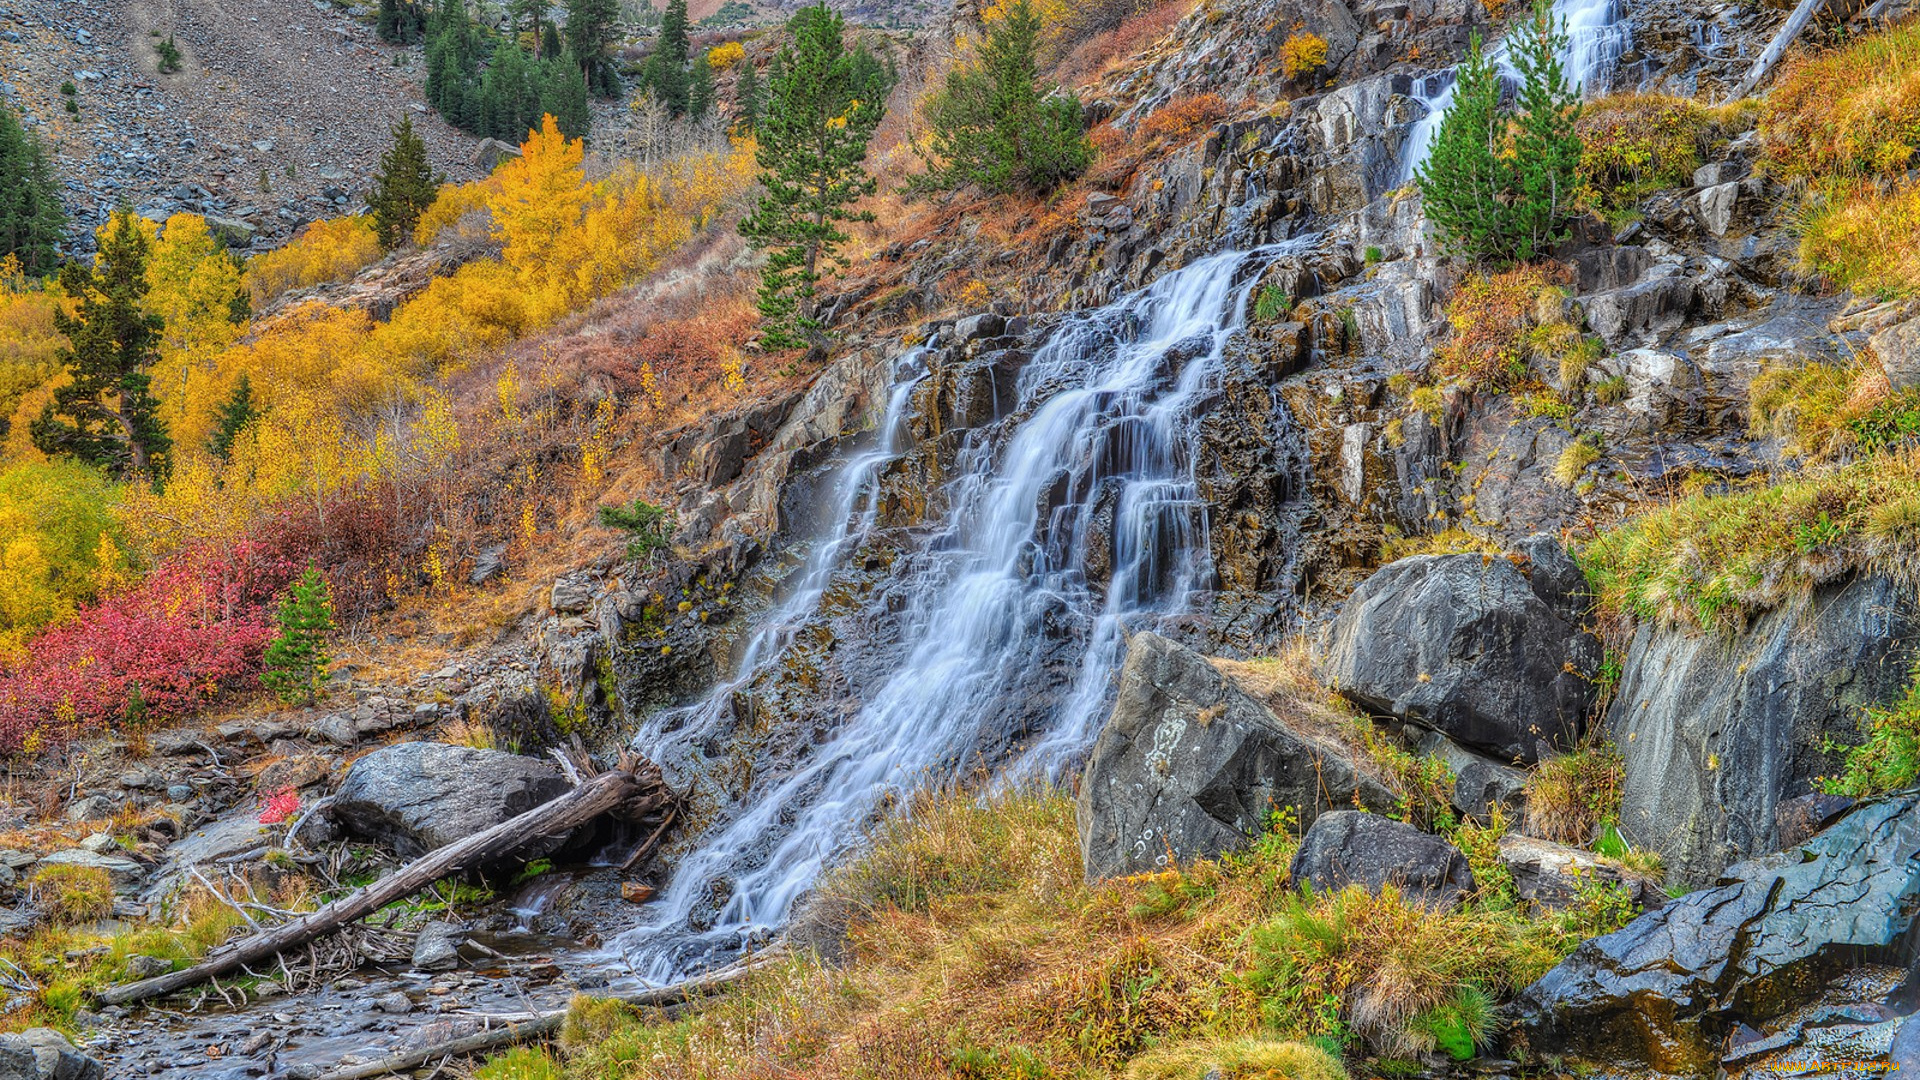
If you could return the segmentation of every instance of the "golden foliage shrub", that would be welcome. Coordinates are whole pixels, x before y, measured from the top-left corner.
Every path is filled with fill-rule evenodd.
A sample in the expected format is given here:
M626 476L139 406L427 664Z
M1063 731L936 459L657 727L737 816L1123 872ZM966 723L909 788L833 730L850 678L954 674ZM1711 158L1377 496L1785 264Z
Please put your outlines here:
M1318 72L1326 65L1329 54L1329 43L1324 37L1307 31L1294 32L1283 42L1280 52L1283 76L1290 80L1312 75Z
M17 463L0 471L0 654L11 653L32 633L70 617L80 605L126 580L130 568L124 552L125 539L115 515L115 492L97 472L72 462Z
M316 221L284 247L251 258L245 277L256 307L293 289L308 287L321 283L345 280L380 258L381 251L371 218L364 215Z
M17 257L10 255L0 258L0 416L11 415L24 396L54 375L58 366L57 356L66 339L55 330L54 315L66 300L55 284L25 277Z
M497 185L490 178L465 184L444 184L438 191L434 202L423 212L415 228L414 242L421 247L430 247L443 240L482 241L491 235L492 223L487 211L488 195ZM450 229L454 235L448 236Z
M744 47L740 41L728 41L715 46L707 51L706 57L707 63L716 72L728 70L743 60L745 55Z

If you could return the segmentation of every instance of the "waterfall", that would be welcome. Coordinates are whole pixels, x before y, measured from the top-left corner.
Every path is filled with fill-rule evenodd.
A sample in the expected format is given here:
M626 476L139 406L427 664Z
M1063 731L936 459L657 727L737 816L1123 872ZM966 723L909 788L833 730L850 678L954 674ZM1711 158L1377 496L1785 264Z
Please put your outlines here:
M1564 20L1568 41L1559 58L1569 79L1578 87L1605 90L1619 59L1631 43L1631 26L1624 17L1624 0L1555 0L1552 11L1556 20ZM1456 83L1452 71L1424 80L1412 94L1427 107L1427 113L1410 127L1401 155L1401 184L1412 180L1416 169L1426 160L1444 114L1451 106ZM1517 80L1518 73L1511 63L1505 39L1487 45L1487 57L1506 80Z
M724 959L777 931L821 872L858 839L885 797L977 769L976 742L995 717L1020 713L1021 748L992 763L1003 777L1056 775L1090 744L1109 706L1112 680L1123 655L1125 630L1191 612L1211 582L1205 508L1192 474L1200 422L1220 391L1227 340L1244 325L1251 289L1271 260L1310 245L1309 238L1250 252L1209 256L1107 307L1067 317L1019 370L1006 415L966 434L938 497L886 579L887 664L869 664L846 712L701 835L649 912L650 921L612 943L641 978L663 981ZM903 357L874 441L833 474L832 513L789 594L757 625L736 676L699 705L655 718L634 740L643 752L697 743L755 678L776 677L782 657L806 632L837 576L874 536L881 478L909 450L914 388L928 374L924 353Z

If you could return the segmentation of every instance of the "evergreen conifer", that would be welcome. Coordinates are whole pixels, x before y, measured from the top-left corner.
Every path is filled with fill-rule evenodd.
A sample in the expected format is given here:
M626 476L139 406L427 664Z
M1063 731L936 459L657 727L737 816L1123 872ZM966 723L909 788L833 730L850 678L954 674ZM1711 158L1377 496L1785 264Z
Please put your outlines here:
M24 271L35 276L52 272L60 262L57 246L67 225L45 146L38 137L28 132L4 103L0 101L0 259L10 254L18 257Z
M244 371L239 376L228 398L216 412L214 430L209 439L208 451L223 461L230 460L233 445L240 434L260 413L255 403L249 377Z
M423 142L413 128L410 117L403 117L401 123L391 128L393 143L381 157L380 170L374 177L374 189L369 199L379 240L383 248L392 250L408 240L422 212L432 204L443 179L432 172Z
M160 417L147 370L156 360L164 321L141 306L148 289L146 270L151 245L146 234L134 225L132 211L121 209L102 236L94 269L73 261L63 265L59 282L67 296L78 298L77 313L55 312L55 327L70 340L58 356L71 381L59 388L29 429L33 444L46 455L71 457L123 478L135 473L146 474L157 487L170 471L171 440Z
M976 64L958 66L948 73L945 86L929 99L927 114L932 133L931 147L936 163L929 173L931 186L951 187L972 183L998 195L1020 189L1042 193L1085 170L1092 160L1092 147L1084 131L1077 97L1039 86L1040 21L1025 0L1016 0L989 24Z
M800 10L788 23L789 42L782 46L769 76L767 98L758 126L757 162L763 191L753 212L738 227L753 247L769 251L759 296L766 345L775 348L805 347L818 356L828 342L816 309L818 284L827 271L847 265L837 249L849 239L840 226L847 221L874 221L872 213L854 209L857 200L875 191L877 181L862 168L870 139L884 112L884 102L870 95L874 84L859 77L852 52L846 48L842 18L823 3Z
M688 69L689 48L687 0L669 0L653 50L649 55L640 75L642 85L676 117L688 112L690 85Z
M312 703L317 697L327 674L330 658L326 650L326 637L334 628L329 585L311 562L299 581L292 585L278 612L279 632L264 651L261 682L288 703Z
M1533 13L1516 31L1509 45L1521 78L1517 114L1503 105L1501 76L1475 36L1458 74L1452 104L1443 118L1429 156L1415 175L1428 219L1433 222L1450 252L1498 263L1530 260L1545 253L1562 235L1576 183L1582 143L1574 127L1580 108L1578 92L1567 80L1558 58L1567 41L1564 25L1556 22L1546 0L1537 0Z

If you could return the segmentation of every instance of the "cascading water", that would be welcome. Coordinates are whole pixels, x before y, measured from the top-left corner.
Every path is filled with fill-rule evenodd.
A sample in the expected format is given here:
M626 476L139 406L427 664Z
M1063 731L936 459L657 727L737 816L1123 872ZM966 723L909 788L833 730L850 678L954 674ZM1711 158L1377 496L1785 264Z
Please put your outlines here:
M1556 20L1564 20L1568 41L1559 58L1570 81L1586 89L1605 89L1615 67L1631 43L1631 27L1624 16L1624 0L1555 0L1552 11ZM1427 114L1410 127L1401 156L1401 183L1408 182L1427 157L1443 116L1452 104L1456 82L1451 72L1424 81L1412 95L1427 107ZM1510 60L1505 40L1488 44L1487 57L1508 81L1519 77Z
M1026 749L999 763L1001 776L1053 774L1090 743L1105 710L1128 628L1189 612L1211 581L1205 511L1192 474L1200 421L1218 394L1227 339L1244 324L1248 293L1269 261L1310 244L1311 238L1247 253L1222 254L1199 261L1108 307L1068 318L1019 372L1007 417L967 433L931 518L915 530L914 551L890 570L891 663L853 691L856 703L804 756L740 800L733 816L712 827L679 862L648 923L615 943L638 976L663 981L731 955L780 927L823 869L855 839L887 794L958 775L972 763L982 729L1013 711ZM700 705L659 717L635 737L635 746L656 756L693 745L797 639L841 570L875 531L880 479L906 447L915 383L926 374L920 353L905 357L874 445L838 470L835 514L788 598L767 615L744 652L740 675Z

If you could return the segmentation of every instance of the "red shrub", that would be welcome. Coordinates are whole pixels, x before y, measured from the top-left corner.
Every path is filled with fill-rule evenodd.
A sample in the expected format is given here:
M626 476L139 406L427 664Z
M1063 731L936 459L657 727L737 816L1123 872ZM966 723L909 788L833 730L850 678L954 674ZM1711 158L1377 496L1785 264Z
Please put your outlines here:
M290 579L293 563L268 552L256 542L244 540L220 551L208 546L191 550L157 569L134 588L111 597L33 640L25 656L0 674L0 749L9 752L60 741L119 720L170 720L186 716L228 687L250 681L270 631L265 606Z
M402 533L397 508L404 502L415 506L425 499L424 493L413 491L397 493L390 484L344 492L329 499L322 514L309 503L289 503L256 525L253 531L262 550L272 553L272 557L297 568L311 560L327 578L337 618L355 621L385 607L390 602L389 577L398 571L402 555L415 545Z

